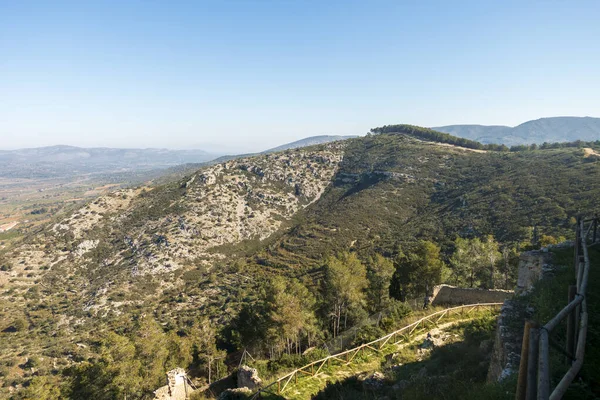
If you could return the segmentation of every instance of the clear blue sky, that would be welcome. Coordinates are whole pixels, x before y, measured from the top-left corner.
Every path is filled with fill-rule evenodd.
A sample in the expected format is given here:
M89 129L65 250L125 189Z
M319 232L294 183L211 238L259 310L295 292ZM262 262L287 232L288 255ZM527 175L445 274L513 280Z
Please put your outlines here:
M307 136L322 134L362 134L372 127L396 122L431 126L460 123L503 124L514 125L530 119L557 115L600 116L600 1L588 1L322 1L263 0L259 1L101 1L52 1L0 0L0 149L58 144L89 146L195 148L226 148L231 151L258 150Z

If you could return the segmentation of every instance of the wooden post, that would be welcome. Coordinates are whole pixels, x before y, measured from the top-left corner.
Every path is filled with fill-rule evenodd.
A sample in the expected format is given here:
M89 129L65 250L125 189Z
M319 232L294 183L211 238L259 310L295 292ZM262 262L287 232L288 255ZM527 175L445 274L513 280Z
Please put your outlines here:
M567 318L567 326L566 349L567 353L574 355L575 353L575 346L576 324L576 312L571 312ZM577 292L577 287L574 285L570 285L568 291L568 302L567 304L574 300ZM573 361L566 357L566 363L569 364Z
M537 395L538 399L543 400L549 399L550 393L550 374L549 351L549 334L547 330L541 327L539 335L539 346L538 369L538 382Z
M578 217L577 220L576 233L574 249L575 265L576 278L578 277L579 273L579 256L580 234L580 218L582 217Z
M524 328L520 363L517 386L516 395L515 400L525 400L526 397L527 383L528 357L529 353L528 349L530 342L529 338L532 321L526 321Z
M278 395L281 391L281 381L279 381L277 382L278 386Z
M537 328L537 324L532 324L529 334L529 347L527 371L526 398L528 400L536 400L537 394L537 361L539 354L539 329Z

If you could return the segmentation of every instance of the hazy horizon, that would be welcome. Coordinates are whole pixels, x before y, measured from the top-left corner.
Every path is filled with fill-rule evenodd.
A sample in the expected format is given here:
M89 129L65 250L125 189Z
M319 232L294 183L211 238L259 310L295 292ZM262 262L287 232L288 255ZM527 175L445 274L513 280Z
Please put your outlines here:
M600 62L600 29L595 20L600 4L596 2L517 2L487 3L467 1L458 4L439 1L422 4L401 4L392 1L364 2L242 2L222 3L188 2L165 3L144 1L91 3L60 1L56 2L4 3L0 8L0 51L4 56L0 66L0 149L12 149L62 144L85 147L198 149L230 153L253 152L316 135L360 135L381 124L406 123L429 127L459 124L502 125L514 126L528 120L561 115L594 115L600 107L600 77L595 71Z

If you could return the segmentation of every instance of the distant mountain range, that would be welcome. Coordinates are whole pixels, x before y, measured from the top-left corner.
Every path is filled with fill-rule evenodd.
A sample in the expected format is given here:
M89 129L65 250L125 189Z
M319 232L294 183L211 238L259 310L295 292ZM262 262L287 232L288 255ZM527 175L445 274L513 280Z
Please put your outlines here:
M431 129L487 144L492 143L512 145L552 142L569 142L578 140L589 141L600 140L600 118L584 117L552 117L528 121L515 127L504 126L466 125L454 125L435 127Z
M84 175L110 175L117 174L122 177L126 177L132 174L136 175L136 180L155 177L163 170L168 169L167 176L172 172L179 173L187 171L191 168L196 169L209 162L220 162L247 155L237 155L225 156L214 154L201 150L174 150L150 148L146 149L96 148L84 148L62 145L12 150L0 150L0 177L13 178L37 179L74 177ZM324 135L310 137L276 147L257 154L269 153L314 145L351 138L356 136L341 136Z

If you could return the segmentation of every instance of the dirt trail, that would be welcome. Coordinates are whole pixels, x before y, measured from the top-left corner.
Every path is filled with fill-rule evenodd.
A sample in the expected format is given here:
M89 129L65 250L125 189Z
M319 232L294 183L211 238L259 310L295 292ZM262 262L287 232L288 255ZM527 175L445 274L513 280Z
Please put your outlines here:
M489 152L487 150L475 149L459 146L447 143L443 143L424 140L413 138L416 140L423 143L438 146L448 147L453 148L459 150L474 152L479 153L485 153Z
M488 151L486 150L474 149L458 146L446 143L440 143L430 142L433 143L439 146L449 147L465 151L467 151L479 153L487 153Z
M584 155L585 158L592 156L596 156L600 157L600 153L596 152L594 149L590 148L585 148L583 149L585 154Z

